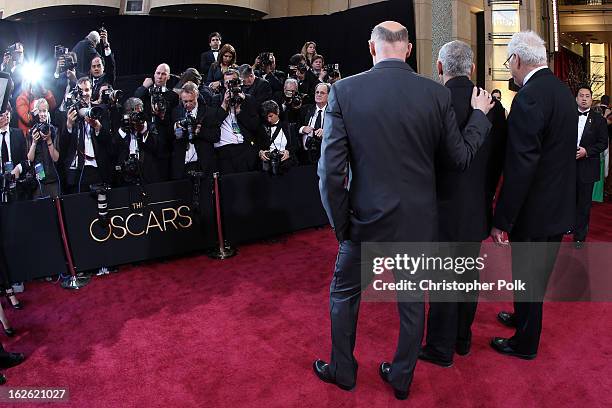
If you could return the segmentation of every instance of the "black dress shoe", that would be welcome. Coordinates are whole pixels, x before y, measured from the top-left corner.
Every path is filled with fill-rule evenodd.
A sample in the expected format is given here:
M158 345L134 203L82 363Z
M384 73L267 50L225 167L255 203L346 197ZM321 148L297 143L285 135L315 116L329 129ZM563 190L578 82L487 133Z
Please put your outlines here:
M516 357L529 360L536 358L536 354L529 354L521 353L515 350L509 343L509 339L505 338L498 337L494 337L491 341L490 346L496 351L502 354Z
M24 353L19 353L3 352L0 356L0 368L8 368L16 366L22 363L25 359Z
M354 389L355 384L348 386L343 384L337 383L335 378L330 374L329 369L329 364L321 360L315 360L313 363L313 370L319 379L327 383L334 384L340 388L346 391L350 391Z
M471 345L471 341L466 341L468 342L457 342L455 350L458 355L465 356L469 354L470 353Z
M379 374L383 381L391 386L389 378L391 371L391 363L386 362L382 362L379 367ZM406 400L409 394L409 390L403 391L399 390L392 386L394 393L396 399L401 400Z
M421 360L443 367L448 368L452 366L453 364L452 360L448 360L442 359L431 354L426 347L425 347L420 350L418 357Z
M515 328L516 326L516 322L513 313L503 311L498 313L497 318L499 322L508 327Z
M13 328L8 327L10 328L4 328L4 330L5 334L9 337L15 337L13 336L17 333L16 332Z

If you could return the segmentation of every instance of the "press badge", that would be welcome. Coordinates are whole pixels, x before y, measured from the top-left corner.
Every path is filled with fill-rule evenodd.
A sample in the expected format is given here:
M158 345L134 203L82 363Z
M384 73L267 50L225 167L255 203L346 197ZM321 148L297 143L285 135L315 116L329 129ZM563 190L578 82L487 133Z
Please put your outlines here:
M237 123L233 122L232 125L232 130L234 134L241 134L241 131L239 125Z

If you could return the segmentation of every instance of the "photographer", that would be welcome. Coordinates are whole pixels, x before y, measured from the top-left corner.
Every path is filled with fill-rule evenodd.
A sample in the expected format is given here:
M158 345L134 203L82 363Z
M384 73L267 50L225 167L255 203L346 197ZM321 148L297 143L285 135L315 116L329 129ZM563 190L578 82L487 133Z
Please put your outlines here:
M20 41L8 47L4 54L1 70L9 74L13 82L13 92L10 98L10 102L14 106L18 95L23 91L22 87L22 83L26 78L23 77L24 56L24 46Z
M301 122L302 126L299 129L299 133L302 137L299 157L301 164L313 164L317 163L320 157L321 144L323 136L323 128L329 93L331 88L329 84L325 83L321 83L316 87L315 96L315 105L311 105L305 106L302 110L302 118Z
M100 95L100 89L103 84L108 84L112 87L115 87L116 77L114 56L112 54L104 59L98 56L93 59L91 63L90 78L92 85L92 100L98 100Z
M297 80L299 85L299 93L306 95L304 104L312 103L314 100L314 94L316 85L321 82L306 63L305 57L301 54L296 54L290 58L289 65L289 76Z
M77 80L76 72L77 60L76 53L72 52L66 53L64 52L56 55L56 68L54 73L53 92L59 105L57 109L52 110L52 123L62 131L66 121L66 114L65 101L71 90L76 86Z
M223 81L224 75L228 70L237 68L236 63L237 59L236 52L233 46L229 44L225 44L221 48L218 54L218 58L216 62L212 64L209 70L205 84L211 88L215 94L220 92L220 91L223 86Z
M56 108L56 101L53 93L45 88L41 83L28 81L23 83L24 84L22 93L17 97L16 104L16 109L18 117L18 126L26 135L32 125L33 119L31 112L34 107L34 102L42 98L46 100L51 111Z
M151 126L150 131L152 134L149 136L156 139L156 145L155 160L157 164L155 167L155 172L150 175L152 182L161 182L170 180L171 168L172 147L175 139L171 121L172 111L179 105L179 95L167 86L170 75L170 68L168 64L162 63L156 69L153 78L146 78L141 86L135 91L135 97L141 99L144 105L144 110L147 116L148 121Z
M140 99L132 97L125 102L123 108L123 115L119 129L114 135L113 142L116 154L115 180L117 180L116 185L121 185L133 183L149 183L153 181L151 175L155 173L156 162L154 156L156 149L156 139L150 135L149 128L144 110L144 104Z
M259 54L255 61L254 68L255 75L264 79L269 82L273 93L282 92L284 83L287 78L287 74L281 71L276 71L276 58L272 52L264 52Z
M187 82L182 89L180 97L181 103L174 110L172 114L173 127L175 138L172 159L172 179L184 178L190 170L200 170L207 176L211 175L214 168L214 152L213 143L219 142L219 128L223 118L219 109L206 106L200 98L197 85L191 82Z
M257 110L257 106L251 95L246 95L241 91L239 75L236 70L230 69L224 75L224 84L223 93L216 95L213 100L213 104L219 112L221 120L220 129L220 140L214 144L217 161L217 168L223 174L253 171L257 168L257 144L256 140L260 122Z
M218 56L222 40L220 33L214 32L209 35L208 40L211 49L201 54L200 61L200 71L204 77L208 78L208 73L212 64L218 60Z
M297 80L289 77L284 84L283 92L280 92L275 95L274 100L279 104L281 120L294 124L301 123L301 109L304 103L303 96L299 92L299 85Z
M263 102L271 99L273 93L270 84L264 79L256 77L251 66L247 64L244 64L239 67L239 71L242 82L242 89L244 93L252 96L258 108L262 105Z
M26 142L23 134L20 129L10 127L11 114L12 109L9 103L5 111L0 114L0 161L1 165L3 193L3 199L10 201L20 198L21 194L16 191L16 181L28 168L26 153Z
M34 122L32 127L28 133L28 143L31 145L27 154L27 158L34 167L38 186L35 190L32 198L46 197L47 196L56 197L60 195L59 180L59 176L55 164L59 159L59 152L56 148L55 143L57 139L57 128L50 124L49 103L44 99L38 99L34 104L34 108L33 112Z
M66 184L65 189L68 194L89 191L91 185L103 182L110 184L111 178L111 165L109 151L111 136L109 130L110 124L104 118L104 109L92 106L91 102L92 90L91 80L87 77L83 77L78 80L76 88L73 92L67 105L68 110L66 127L60 138L61 145L60 151L66 171Z
M288 122L281 122L279 115L280 111L278 105L275 101L269 100L262 103L262 113L266 123L260 127L260 134L258 138L259 159L261 160L263 170L271 173L277 175L287 172L289 168L297 164L296 155L298 148L298 141Z

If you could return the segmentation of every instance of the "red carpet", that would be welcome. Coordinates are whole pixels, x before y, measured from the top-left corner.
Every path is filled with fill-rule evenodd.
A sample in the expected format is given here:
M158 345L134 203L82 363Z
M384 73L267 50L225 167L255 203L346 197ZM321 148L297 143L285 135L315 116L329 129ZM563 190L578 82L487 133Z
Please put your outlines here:
M313 358L329 358L330 345L328 306L328 288L337 247L331 232L327 229L296 234L279 243L265 243L241 247L239 256L220 262L200 256L134 267L123 267L119 274L96 278L82 291L70 292L50 283L30 283L21 298L27 305L23 311L6 311L19 335L12 339L1 339L7 349L27 353L26 363L5 372L10 387L69 387L70 402L61 406L96 407L385 407L389 406L516 407L612 407L612 306L608 304L546 304L541 348L537 360L525 361L498 355L487 346L491 335L509 335L511 331L497 323L494 317L504 304L480 304L474 328L473 351L469 357L457 357L454 367L449 369L418 363L409 401L395 401L390 388L382 383L376 371L380 360L393 358L398 322L395 304L362 303L356 353L360 366L357 388L352 394L320 382L311 371ZM612 205L595 205L590 238L612 242Z

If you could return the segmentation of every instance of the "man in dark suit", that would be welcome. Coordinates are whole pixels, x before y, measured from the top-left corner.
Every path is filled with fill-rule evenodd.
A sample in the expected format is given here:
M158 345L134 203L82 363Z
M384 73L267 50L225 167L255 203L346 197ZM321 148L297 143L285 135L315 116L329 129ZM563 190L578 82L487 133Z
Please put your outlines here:
M187 172L191 170L200 170L207 176L211 176L215 167L214 158L214 149L213 144L219 141L220 135L220 125L224 118L218 109L206 106L199 96L198 86L192 82L188 82L182 87L180 96L181 102L172 113L173 133L175 137L172 158L172 169L171 174L173 179L179 179L185 177ZM193 119L193 124L189 127L185 127L182 123L187 119Z
M99 55L96 49L100 43L100 34L96 31L91 31L85 38L80 41L71 49L77 55L77 64L76 71L78 77L87 76L91 67L91 62L93 58Z
M332 332L332 348L330 364L318 359L313 364L314 373L323 381L335 384L346 391L352 389L356 384L357 363L353 354L356 337L356 326L361 294L361 242L431 242L437 239L437 220L435 181L435 160L444 156L451 166L466 169L484 140L491 126L485 115L492 105L490 95L483 90L478 97L473 91L474 110L462 136L458 129L448 90L435 82L419 76L404 62L411 52L407 29L397 22L384 22L374 28L369 45L374 64L374 69L336 82L333 86L329 99L318 171L322 201L340 245L330 292L330 312ZM420 295L416 301L399 301L400 327L397 350L392 364L383 361L379 368L380 376L393 387L397 399L407 398L423 334L424 318L424 305ZM428 95L427 103L423 103L422 95Z
M280 120L280 109L278 105L275 101L270 100L264 102L262 106L262 116L267 123L260 126L260 132L258 140L259 157L262 163L262 170L275 172L271 167L270 158L272 152L276 150L282 155L280 161L278 170L283 173L297 164L297 158L298 142L294 126Z
M5 166L7 162L11 162L13 166L11 173L18 179L24 171L27 164L27 152L26 141L23 133L19 128L10 128L11 113L12 109L9 103L4 113L0 113L0 152L1 172L5 173Z
M244 93L252 96L259 110L262 103L272 99L273 94L272 89L267 80L255 76L255 75L251 66L247 64L244 64L239 67L240 76L242 80L242 89Z
M577 192L576 207L576 221L574 231L574 240L577 248L581 247L587 236L591 207L593 189L594 183L601 179L600 155L608 146L608 133L607 122L600 113L591 109L593 101L590 86L581 86L578 90L576 98L579 113L576 160L576 188Z
M509 245L503 233L507 232L512 243L512 277L525 283L525 290L514 291L514 314L502 311L497 317L503 324L517 328L512 338L493 337L490 345L500 353L525 359L536 358L542 326L542 303L549 277L553 269L563 235L573 228L576 215L576 133L578 118L575 99L568 87L555 76L547 66L547 56L544 41L534 32L528 31L514 34L508 45L508 64L515 83L521 87L513 101L508 121L508 140L504 166L504 182L496 207L491 234L497 245Z
M205 78L207 78L210 67L213 63L217 61L218 55L222 40L220 33L214 32L209 35L209 40L210 50L206 51L201 54L200 60L200 74Z
M317 85L315 92L315 104L304 106L302 110L299 132L301 137L300 144L300 152L297 156L302 164L313 164L317 163L320 157L321 140L323 136L323 128L329 93L331 86L326 83L321 83Z
M450 169L441 162L436 170L439 239L444 245L444 256L455 258L463 257L474 259L479 256L482 241L488 237L491 229L492 203L503 165L503 157L507 136L507 127L504 109L498 99L488 116L492 124L491 133L479 150L468 169L463 172ZM478 292L470 292L451 299L445 294L430 293L430 305L427 324L426 344L418 358L447 368L452 365L454 352L464 356L469 353L471 344L471 328L477 308ZM437 64L438 73L445 85L450 90L452 103L459 129L464 129L473 110L470 101L474 85L469 78L474 70L472 48L462 41L453 41L446 44L440 49ZM471 282L478 280L478 269L472 269L461 274L436 272L443 277L452 280Z
M116 78L115 62L113 54L110 54L104 58L97 56L91 61L91 67L89 76L92 82L92 100L97 101L100 96L100 90L103 85L107 84L113 87L115 86Z

